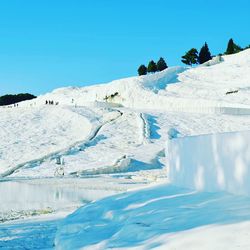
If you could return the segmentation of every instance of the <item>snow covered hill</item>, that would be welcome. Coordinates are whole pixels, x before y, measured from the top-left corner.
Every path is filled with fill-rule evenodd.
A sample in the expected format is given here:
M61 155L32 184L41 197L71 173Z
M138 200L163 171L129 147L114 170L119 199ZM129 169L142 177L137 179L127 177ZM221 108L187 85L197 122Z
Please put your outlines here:
M249 108L250 102L248 97L250 89L250 75L249 77L250 64L249 60L250 54L250 48L238 54L222 57L221 62L208 66L205 64L195 68L172 67L167 69L162 72L151 75L127 78L114 81L110 83L87 87L79 88L72 87L59 89L40 97L36 101L37 103L44 104L46 100L52 100L57 101L61 104L72 105L70 104L81 105L87 105L92 102L102 102L105 100L108 102L119 104L125 107L145 109L157 109L157 110L207 113L222 112L224 107L242 108L246 108L249 115ZM32 101L24 103L30 105Z
M169 131L177 131L180 137L226 132L250 130L250 102L248 97L250 89L250 50L246 50L238 54L223 57L221 61L215 60L195 68L173 67L161 72L150 75L117 80L110 83L87 87L71 87L58 89L32 100L19 103L18 107L9 106L0 108L0 176L0 188L7 193L0 198L0 221L14 220L0 225L0 247L11 250L18 244L27 249L30 245L43 249L45 240L35 241L37 231L26 233L29 221L22 226L13 219L41 215L32 225L41 226L45 237L51 243L46 243L46 248L53 248L54 237L57 249L129 249L167 249L198 249L202 242L206 242L206 233L218 236L218 242L212 242L201 249L235 249L249 247L250 241L245 244L237 244L246 238L239 236L239 241L231 245L224 238L233 236L233 229L238 228L242 233L249 228L249 212L245 210L250 207L249 197L238 197L222 193L198 193L193 190L177 188L167 184L169 167L166 163L168 156L165 152L165 144L169 136ZM66 211L71 212L80 206L84 206L60 223L57 228L53 223L39 222L39 218L45 220ZM12 210L13 200L8 197L18 190L24 199L18 199L18 205ZM203 240L193 239L197 231ZM187 154L196 154L191 148ZM53 105L45 104L49 101L53 101ZM49 213L51 217L46 217L43 213ZM41 197L41 202L37 201L36 197ZM211 216L204 221L207 215ZM183 237L183 241L178 240Z

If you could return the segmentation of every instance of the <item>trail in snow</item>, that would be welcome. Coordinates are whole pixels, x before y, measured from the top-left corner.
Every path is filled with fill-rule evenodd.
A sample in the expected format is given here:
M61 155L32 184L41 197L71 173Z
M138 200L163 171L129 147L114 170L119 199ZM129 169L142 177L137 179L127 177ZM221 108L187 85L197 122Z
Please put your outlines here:
M53 160L55 161L58 157L60 158L66 156L75 154L85 149L90 144L95 140L99 132L102 128L104 126L107 124L112 122L124 114L121 111L117 110L118 114L119 114L117 117L109 119L109 120L97 126L93 129L92 130L89 136L82 142L77 142L72 145L69 146L69 148L48 154L38 159L37 159L17 165L16 167L11 169L0 175L0 177L6 177L13 174L14 173L21 168L27 169L39 167L42 163L49 160Z
M119 111L121 110L115 109L114 110L115 112L116 110L119 114L120 115L115 118L113 118L107 121L95 129L90 137L88 138L86 143L85 144L91 143L97 136L99 132L102 128L104 126L109 123L113 122L114 121L123 115L123 112Z
M147 144L145 143L149 143L150 132L149 128L148 123L144 114L142 113L139 114L139 115L142 122L142 143Z
M113 109L119 114L114 117L100 127L97 128L88 141L83 143L66 154L54 155L55 158L59 156L64 159L64 163L63 167L66 175L80 173L85 171L94 173L96 172L101 173L103 171L108 174L108 172L112 173L116 172L115 166L119 173L122 169L126 170L124 162L129 162L130 152L133 152L135 148L139 147L142 143L139 135L142 133L137 121L137 113L127 110L119 110ZM55 160L52 157L36 166L36 168L24 168L14 174L13 176L24 176L31 175L36 177L38 173L41 176L51 176L54 171L59 166L55 164ZM122 159L125 157L126 155L126 159Z
M91 124L84 114L78 114L75 112L71 112L69 109L61 107L54 107L50 108L46 107L38 107L34 108L20 108L9 111L1 111L1 115L0 128L4 127L6 130L0 130L1 141L0 148L0 176L4 177L9 175L29 162L30 164L41 161L44 157L48 157L56 153L65 149L65 145L70 145L66 148L71 147L80 141L84 140L91 130Z
M89 138L88 140L87 138L87 142L83 143L82 146L79 147L82 152L85 148L86 148L90 146L93 141L96 140L97 137L101 129L108 124L111 123L117 119L121 117L122 117L123 113L123 112L119 111L121 110L115 109L119 114L118 116L107 121L101 125L97 127Z

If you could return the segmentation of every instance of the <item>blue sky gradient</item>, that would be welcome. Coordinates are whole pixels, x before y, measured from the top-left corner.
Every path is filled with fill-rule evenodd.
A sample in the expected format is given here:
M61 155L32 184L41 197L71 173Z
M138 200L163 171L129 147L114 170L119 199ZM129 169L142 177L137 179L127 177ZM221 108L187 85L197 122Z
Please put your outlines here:
M2 0L0 4L0 95L10 93L29 92L37 95L54 89L58 87L73 85L80 86L106 82L120 78L136 75L138 66L143 63L147 64L150 59L158 60L161 55L165 58L169 66L180 65L181 56L192 47L199 49L206 40L212 53L217 54L225 51L228 40L232 37L238 44L244 47L250 44L250 14L250 0L244 0L233 1L229 0L181 0L177 1L159 0L48 0L37 1L30 0Z

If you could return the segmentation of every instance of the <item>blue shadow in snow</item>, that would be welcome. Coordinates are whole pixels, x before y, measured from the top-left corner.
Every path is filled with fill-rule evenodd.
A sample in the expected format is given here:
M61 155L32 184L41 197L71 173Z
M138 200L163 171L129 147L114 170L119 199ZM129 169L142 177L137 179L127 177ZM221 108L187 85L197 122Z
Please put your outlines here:
M149 163L144 162L133 159L131 161L127 170L126 171L130 172L134 172L144 170L156 169L160 169L164 167L164 165L159 161L158 157L157 157Z
M57 225L60 220L40 221L33 222L17 222L16 225L13 221L11 224L0 224L0 245L0 249L10 250L17 249L54 249L54 239L57 228ZM1 240L1 239L5 238L5 240Z
M100 142L106 139L107 139L107 137L101 134L101 135L96 136L95 139L94 139L91 141L84 144L85 147L91 147L95 146Z
M160 139L161 137L160 133L159 135L158 132L158 131L160 128L157 123L157 122L156 118L158 117L151 115L147 115L146 118L147 116L147 121L149 125L150 129L150 139Z
M60 243L68 245L73 244L77 248L89 246L107 240L106 248L128 248L143 245L150 238L196 228L203 226L218 224L229 224L243 221L250 220L250 197L235 196L224 193L201 193L186 189L175 187L171 185L163 185L135 192L121 194L98 201L81 208L67 218L64 223L66 229L70 226L72 232L61 230L57 238L58 244L62 238L64 240ZM160 246L161 242L156 241L153 246ZM78 238L83 240L76 242L76 233ZM110 212L113 216L105 216ZM151 249L149 245L146 249Z

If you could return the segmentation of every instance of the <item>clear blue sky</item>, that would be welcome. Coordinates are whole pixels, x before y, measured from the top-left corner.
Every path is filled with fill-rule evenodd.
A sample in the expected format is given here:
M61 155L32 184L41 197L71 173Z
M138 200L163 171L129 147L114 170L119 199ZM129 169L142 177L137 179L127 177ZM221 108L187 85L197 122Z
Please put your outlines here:
M0 5L0 95L8 93L29 92L36 94L44 93L58 87L72 85L81 86L105 82L119 78L136 75L138 66L143 63L147 64L150 59L158 60L161 55L165 58L169 66L180 65L180 58L186 51L192 47L200 48L206 40L213 54L224 52L229 38L234 38L235 42L242 46L250 45L250 0L181 0L177 1L169 0L39 0L1 0Z

